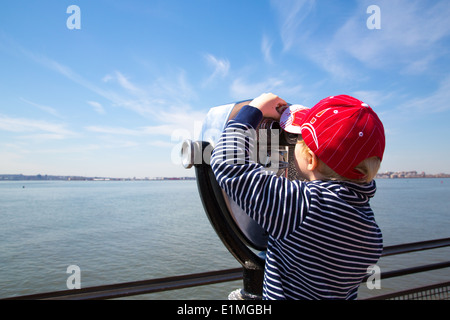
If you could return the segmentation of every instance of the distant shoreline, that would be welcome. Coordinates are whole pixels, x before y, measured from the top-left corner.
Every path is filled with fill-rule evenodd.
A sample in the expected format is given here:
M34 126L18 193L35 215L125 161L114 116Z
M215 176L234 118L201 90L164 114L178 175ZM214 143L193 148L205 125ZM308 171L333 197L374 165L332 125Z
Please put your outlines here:
M164 177L126 178L102 177L67 176L51 175L40 175L42 174L34 175L12 174L0 174L0 181L169 181L192 180L196 180L196 177ZM424 172L419 173L415 171L403 171L399 172L386 172L377 174L376 179L406 179L429 178L450 178L450 174L443 173L435 174L428 174Z
M450 174L443 173L433 174L428 174L424 172L419 173L416 171L402 171L400 172L391 172L379 173L376 175L376 179L388 179L409 178L450 178Z
M150 177L142 178L135 178L137 177L129 178L98 177L71 176L44 175L34 175L12 174L0 174L0 181L170 181L177 180L175 181L184 180L196 180L196 177L160 177L148 178Z

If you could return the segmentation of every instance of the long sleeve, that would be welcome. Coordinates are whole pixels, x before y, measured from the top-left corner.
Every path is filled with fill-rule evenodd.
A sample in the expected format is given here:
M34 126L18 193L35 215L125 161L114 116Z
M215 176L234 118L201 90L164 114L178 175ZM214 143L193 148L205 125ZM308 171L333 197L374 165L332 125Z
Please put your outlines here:
M256 132L255 128L263 116L258 109L248 106L244 106L234 120L228 123L212 155L211 165L219 184L225 191L248 215L259 223L273 238L282 238L297 228L303 217L303 211L307 206L307 193L299 181L294 182L268 173L256 160L257 149ZM305 205L298 205L304 201Z

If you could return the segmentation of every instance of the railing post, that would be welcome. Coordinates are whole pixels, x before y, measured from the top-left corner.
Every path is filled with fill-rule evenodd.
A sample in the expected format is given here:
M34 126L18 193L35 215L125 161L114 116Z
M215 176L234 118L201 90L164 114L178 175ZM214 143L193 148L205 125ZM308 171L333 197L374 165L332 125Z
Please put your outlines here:
M264 270L260 269L254 269L244 268L243 277L243 281L244 287L242 291L242 295L244 300L262 300L263 281L264 275Z

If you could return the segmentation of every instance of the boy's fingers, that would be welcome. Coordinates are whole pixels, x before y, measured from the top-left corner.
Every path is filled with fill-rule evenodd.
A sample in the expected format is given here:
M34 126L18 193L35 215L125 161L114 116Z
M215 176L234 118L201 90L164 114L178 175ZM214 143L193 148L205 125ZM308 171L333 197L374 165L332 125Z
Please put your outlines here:
M281 115L288 107L287 103L285 103L283 104L278 106L277 109L278 113Z
M279 109L287 105L286 101L276 95L272 93L266 93L262 94L251 102L250 105L255 107L259 109L263 112L264 117L273 119L278 120L284 108L281 112Z

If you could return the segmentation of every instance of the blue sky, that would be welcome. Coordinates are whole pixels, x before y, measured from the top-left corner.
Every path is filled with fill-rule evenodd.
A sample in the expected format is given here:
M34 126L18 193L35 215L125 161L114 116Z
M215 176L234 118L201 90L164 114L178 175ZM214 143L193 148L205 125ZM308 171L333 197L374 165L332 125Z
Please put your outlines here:
M431 173L450 172L450 42L450 1L388 1L200 0L68 0L20 0L1 3L0 18L0 173L100 176L119 177L193 176L193 170L187 171L175 162L181 140L196 137L202 120L211 107L254 97L264 92L274 92L289 102L311 106L329 95L350 94L370 104L386 126L387 145L381 171L414 170ZM66 22L71 16L66 9L73 4L80 8L80 29L68 29ZM366 10L372 5L379 6L380 29L369 29L366 24L374 12Z

